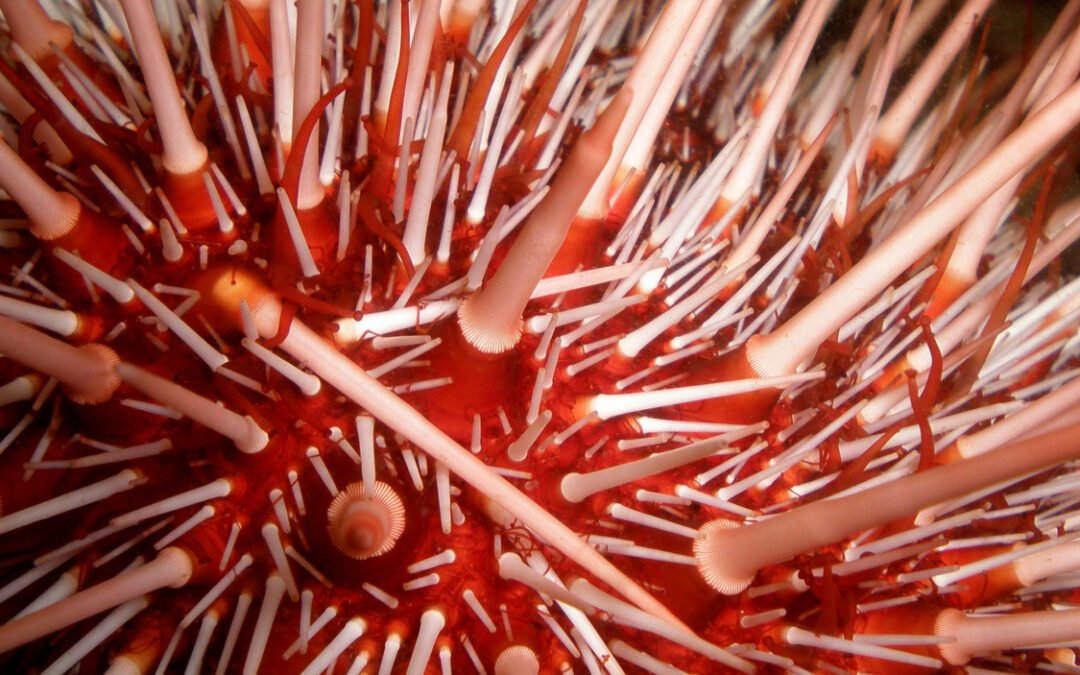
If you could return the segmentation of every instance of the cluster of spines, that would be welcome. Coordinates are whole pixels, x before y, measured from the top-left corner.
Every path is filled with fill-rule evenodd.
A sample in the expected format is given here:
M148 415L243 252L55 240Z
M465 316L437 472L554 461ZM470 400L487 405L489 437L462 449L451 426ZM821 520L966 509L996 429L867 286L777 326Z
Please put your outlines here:
M230 364L228 344L215 331L243 327L244 347L310 397L329 384L424 452L417 455L407 443L399 445L404 469L418 488L435 473L440 527L445 533L463 512L452 499L451 474L480 493L490 517L511 532L515 519L639 607L579 580L564 586L538 572L551 564L520 537L507 538L525 548L497 556L506 577L560 600L573 626L569 634L551 627L567 653L614 665L614 655L648 669L661 667L628 643L602 641L578 607L665 638L708 659L746 670L752 660L794 666L793 661L740 645L733 654L702 641L639 585L597 553L700 566L704 577L721 590L741 591L758 571L920 511L918 523L871 566L853 560L810 568L810 573L767 589L799 592L807 578L837 578L911 560L914 568L898 575L894 585L921 584L921 559L945 554L912 542L946 531L929 525L1003 480L1019 480L1074 456L1068 367L1075 346L1072 284L1055 293L1048 283L1019 294L1075 237L1078 228L1068 204L1050 218L1048 178L1025 235L1009 229L992 236L1021 180L1076 124L1076 3L1069 3L994 112L964 134L952 134L975 76L955 85L897 155L897 142L926 108L930 90L970 37L988 2L966 2L898 100L885 108L885 93L895 66L935 3L868 3L850 41L830 63L820 86L796 91L812 50L832 9L832 2L806 2L772 53L765 46L742 62L698 47L724 27L733 46L775 18L758 6L736 10L721 1L646 13L640 4L600 3L583 13L574 2L542 15L539 26L573 26L559 55L549 42L549 61L568 72L548 94L565 104L554 140L576 114L588 128L555 173L542 176L534 194L499 215L489 182L529 140L512 133L517 106L497 105L500 90L513 105L544 56L538 48L523 58L517 37L535 7L491 16L496 28L470 50L488 56L471 94L458 87L450 134L442 149L453 69L445 68L443 84L426 86L432 36L443 30L463 42L463 27L479 10L459 1L442 23L424 1L415 18L392 1L383 18L387 24L381 76L376 92L370 62L364 77L357 148L371 139L383 144L372 155L366 187L342 179L335 204L318 179L333 187L344 105L332 102L333 88L320 103L321 49L298 49L293 64L273 64L277 147L270 154L279 170L269 266L273 292L241 272L210 272L190 289L179 289L192 303L170 308L157 296L176 291L165 284L153 291L117 276L142 267L100 255L93 236L110 236L121 248L160 233L161 259L176 264L198 246L199 265L206 268L210 249L186 232L216 226L224 240L244 216L236 191L193 132L146 3L122 1L161 136L161 188L154 192L166 216L156 224L148 216L142 171L121 165L113 179L100 169L92 172L136 228L105 225L85 205L24 173L4 185L28 213L32 234L85 281L124 304L137 300L146 323L166 329L216 377L270 399L280 395ZM286 486L300 517L305 499L302 476L332 496L343 486L318 448L301 444L304 462L254 511L273 519L242 529L238 520L214 543L202 524L241 497L243 480L218 479L114 518L102 528L37 564L55 563L123 528L204 504L159 540L155 559L0 630L9 641L26 641L62 627L68 619L118 607L57 663L67 665L147 606L143 592L188 583L196 567L210 565L222 575L182 619L172 639L153 655L167 668L185 628L202 616L188 668L201 660L222 610L214 601L253 563L248 551L229 569L240 531L271 562L245 666L258 667L286 593L299 606L301 650L340 610L312 619L314 591L301 591L293 563L317 582L329 582L286 538L296 516L285 501ZM5 449L18 440L59 381L69 399L90 404L108 400L121 382L155 402L127 400L130 408L158 415L184 414L256 456L273 442L254 418L120 359L101 343L74 349L5 318L4 354L54 379L11 381L11 400L33 400L31 411L3 440ZM377 239L361 244L364 284L356 307L373 307L369 294L381 288L389 310L340 320L334 337L341 343L438 321L408 352L366 372L309 329L282 301L298 302L319 313L318 292L337 293L320 280L355 247L358 220ZM928 629L939 634L841 640L790 626L772 629L769 640L915 666L960 661L1010 644L995 641L947 612ZM725 146L706 167L645 166L671 103L706 90L719 68L758 74L752 108L721 94L709 119ZM626 490L651 513L606 500L605 516L693 540L696 557L603 535L586 536L587 544L500 475L558 481L557 498L578 501ZM36 302L6 301L3 314L65 336L70 342L112 342L121 323L106 335L86 333L89 320L63 308L64 300L32 276L33 264L12 275ZM571 92L581 65L568 58L570 45L620 41L613 27L651 21L631 70L595 74L590 93ZM413 640L409 671L422 669L435 652L444 664L453 650L438 635L447 627L448 610L429 607L416 617L416 627L387 627L380 670L391 667L404 640ZM147 479L137 468L23 509L0 520L10 530L134 489ZM509 460L562 455L564 447L618 466L559 476L491 470L504 445ZM394 471L393 464L375 465L392 440L356 419L358 451L340 428L328 440L357 465L371 495L375 471ZM453 194L469 196L463 228L473 230L491 223L472 266L459 282L451 281L446 245L455 239ZM171 441L110 448L109 461L94 456L48 464L49 426L26 471L135 461L171 451ZM112 109L82 100L88 111L43 104L42 114L68 147L101 139L84 116ZM818 186L801 182L836 126L829 121L840 102L827 93L847 89L867 94L844 113L849 139L829 142L835 165ZM402 395L454 390L465 398L450 405L439 395L418 396L425 417L374 380L431 352L432 380L396 381ZM692 504L752 521L819 493L836 497L737 528L674 522ZM837 385L830 371L808 366L834 336L849 340L880 324L843 365L855 385ZM323 670L361 638L369 623L348 619L307 669ZM418 200L450 181L438 244L432 233L419 234ZM642 438L621 438L618 449L676 446L647 458L624 463L606 447L609 425L627 422ZM324 3L300 2L296 44L322 44ZM778 167L775 135L785 119L806 123L804 155L789 152ZM212 90L231 158L243 177L248 161L235 138L228 101ZM471 380L467 367L449 377L438 366L461 359L502 362L501 378ZM1002 494L1010 505L1061 494L1069 476ZM935 166L902 210L888 201L894 180ZM807 220L786 245L758 251L785 212ZM1068 529L1068 498L1040 512L1039 537ZM946 250L976 251L903 277L958 226ZM936 453L941 463L985 454L977 464L997 480L951 481L975 464L930 469ZM747 635L762 635L785 611L746 612L739 623ZM972 264L1016 260L1017 271L975 282ZM945 519L954 533L977 519L1009 518L1010 509L984 510ZM253 594L239 599L223 651L227 663ZM523 325L538 337L522 340L523 313L531 299L558 292L559 298ZM788 386L775 410L796 412L763 439L758 422ZM603 369L616 389L597 395L571 382ZM233 36L264 3L226 14L220 29ZM829 533L803 540L798 524L817 515L830 521ZM161 521L99 559L107 562L170 524ZM515 381L515 362L533 363L534 385L525 397ZM869 250L853 266L842 259L866 224ZM1022 387L1024 368L1053 362L1046 383ZM484 273L500 241L521 226L494 276ZM261 194L268 194L266 163L246 136ZM332 106L319 172L318 105ZM922 496L871 509L883 497L926 484ZM200 308L222 320L194 327L183 314L205 298ZM118 72L129 114L135 119L147 111ZM928 657L882 646L954 644ZM799 285L820 283L826 289L798 312ZM244 261L255 231L227 246L227 255ZM964 578L957 570L930 570L940 588ZM399 599L374 584L366 589L377 601L396 607ZM603 299L580 306L586 288L608 283ZM369 4L330 14L375 20ZM597 246L609 235L611 265L597 267ZM77 195L87 178L53 169ZM554 401L548 393L557 380L578 400ZM1022 405L969 402L1007 392ZM676 474L719 455L707 471L680 479ZM358 672L377 653L364 646L351 663ZM829 446L857 422L866 436ZM254 128L242 97L236 112L246 133ZM974 424L1004 418L986 433L962 435ZM405 586L407 592L440 582L430 573ZM493 609L464 600L485 626ZM414 175L408 142L424 136ZM389 217L371 204L371 194L392 201ZM666 472L668 488L635 488ZM510 646L505 665L532 663ZM717 640L728 633L714 625L694 626ZM835 412L829 424L814 421L817 407ZM257 43L231 42L232 59ZM819 467L817 480L798 482L808 466ZM871 46L859 76L851 74L863 49ZM1068 565L1069 545L1048 546ZM717 491L700 489L722 475L728 483ZM347 89L339 60L330 79ZM274 354L277 347L305 366L310 373ZM196 42L204 15L191 14ZM937 393L947 377L953 401ZM463 421L454 418L455 405L472 412ZM200 44L204 75L214 70ZM797 524L782 536L773 534L788 520ZM170 344L150 333L146 339L164 349ZM858 503L855 525L842 516ZM1008 623L996 635L1022 633ZM974 539L970 546L989 546L997 540Z

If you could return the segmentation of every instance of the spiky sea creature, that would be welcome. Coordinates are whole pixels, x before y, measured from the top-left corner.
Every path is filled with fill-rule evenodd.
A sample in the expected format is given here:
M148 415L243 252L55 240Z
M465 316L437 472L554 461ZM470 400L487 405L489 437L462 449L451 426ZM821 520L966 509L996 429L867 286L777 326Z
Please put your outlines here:
M1076 379L1080 290L1060 262L1080 232L1080 203L1074 197L1080 112L1080 0L1023 20L1023 49L1002 57L986 47L1011 21L986 17L991 0L806 1L416 0L3 0L1 185L5 191L0 298L0 667L7 672L164 672L445 673L809 671L919 672L972 663L985 670L1072 669L1080 634L1076 596L1080 379Z

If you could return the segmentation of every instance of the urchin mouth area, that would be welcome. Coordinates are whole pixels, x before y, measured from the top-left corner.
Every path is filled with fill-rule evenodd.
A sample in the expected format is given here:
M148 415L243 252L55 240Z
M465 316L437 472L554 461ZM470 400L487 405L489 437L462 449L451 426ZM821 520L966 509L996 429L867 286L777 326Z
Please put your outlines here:
M967 618L964 613L957 609L949 608L940 612L934 621L933 634L937 636L956 637L960 624ZM950 665L963 665L970 661L972 656L961 641L946 642L937 645L942 657Z
M476 307L478 296L473 295L463 301L459 307L457 316L461 332L468 344L484 354L496 355L511 351L518 343L522 336L524 323L520 316L500 316L498 312L493 316L479 312Z
M80 202L71 195L59 194L57 200L70 206L67 211L54 220L48 223L31 223L31 231L35 236L43 241L52 241L60 239L71 233L78 225L83 208Z
M725 519L717 519L705 523L699 530L699 537L693 541L693 554L699 571L705 581L723 595L735 595L745 590L752 582L755 575L752 571L748 573L740 568L738 564L739 552L733 549L726 540L725 533L742 526L738 522Z
M114 350L101 344L92 343L81 346L80 350L89 355L96 361L101 364L100 371L93 381L88 381L79 385L77 389L73 386L67 389L69 397L77 403L96 404L106 402L119 387L121 383L120 377L115 373L115 367L121 360Z
M349 485L334 498L327 510L328 530L332 544L342 553L357 560L364 560L384 555L393 549L405 529L406 521L404 506L400 498L387 483L375 482L370 494L365 493L363 482L357 482Z
M242 303L246 304L257 333L263 337L273 336L277 331L281 308L280 302L264 283L248 270L234 266L225 266L199 274L192 284L195 288L199 289L203 299L202 304L218 318L237 328L242 327L244 319Z
M502 650L496 660L494 668L496 675L532 675L539 672L539 660L534 650L527 646L518 644L510 646Z

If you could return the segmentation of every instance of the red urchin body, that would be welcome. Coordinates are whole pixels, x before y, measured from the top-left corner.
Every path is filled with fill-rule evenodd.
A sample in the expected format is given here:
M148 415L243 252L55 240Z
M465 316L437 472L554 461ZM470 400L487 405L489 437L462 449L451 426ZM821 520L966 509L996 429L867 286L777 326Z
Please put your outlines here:
M909 3L866 9L850 46L818 38L833 54L810 54L830 2L790 10L739 4L592 3L483 8L468 35L469 2L300 2L298 23L280 23L287 3L232 1L218 14L205 3L170 2L162 24L192 145L209 153L196 170L179 175L161 98L108 64L139 73L114 2L61 8L81 37L66 48L97 90L50 50L36 60L86 121L74 119L9 50L2 73L34 113L18 121L8 176L2 259L12 269L1 300L0 383L0 552L0 660L7 668L126 672L637 672L809 669L924 672L950 663L932 624L948 605L974 611L1009 599L1017 616L1069 605L1074 493L1068 447L995 490L936 488L876 522L873 517L775 559L756 546L749 582L724 591L710 561L726 557L719 518L750 540L755 523L860 489L890 483L1048 431L1047 446L1070 442L1077 297L1055 261L1078 233L1065 180L1075 172L1075 120L1052 124L1079 94L1048 58L1057 43L1069 65L1077 2L1061 10L1046 49L1047 114L974 66L982 52L963 53L895 160L875 135L877 109L899 93L906 75L874 69L896 57ZM967 296L935 290L950 235L976 206L946 188L977 174L1031 202L993 232L980 259L990 277ZM833 316L805 317L914 223L937 233L887 256L907 261ZM962 636L954 651L987 666L1017 669L1070 660L1056 647L1001 653L1012 644ZM940 580L1016 545L1053 560L1050 566ZM493 330L494 289L536 267L547 279L505 292L524 298L507 334ZM829 85L848 88L836 126L804 130ZM992 441L974 433L1013 423L1038 400L1058 411ZM295 98L274 75L282 41L295 51ZM804 153L825 149L777 206L767 208ZM1016 160L1013 174L994 176L976 144ZM35 220L43 205L73 208L70 229ZM775 218L755 252L742 248L764 211ZM831 328L803 343L786 328L816 322ZM946 203L964 211L949 225L929 216ZM656 142L645 158L635 154L633 128ZM327 38L324 48L304 51L309 29ZM429 214L418 236L408 216L421 207ZM4 3L14 43L22 17ZM1048 642L1072 645L1080 636L1064 631ZM1022 72L1037 56L1003 66Z

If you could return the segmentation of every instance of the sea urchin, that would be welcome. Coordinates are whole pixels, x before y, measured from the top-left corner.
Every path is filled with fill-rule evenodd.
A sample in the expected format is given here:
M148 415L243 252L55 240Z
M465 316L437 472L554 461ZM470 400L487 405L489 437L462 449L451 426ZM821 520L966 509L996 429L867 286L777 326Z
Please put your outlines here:
M1 253L7 278L0 289L0 667L11 672L478 673L795 671L905 673L976 664L979 671L1074 670L1080 639L1077 598L1080 434L1080 286L1061 262L1080 231L1080 200L1074 197L1080 130L1080 0L1012 20L989 0L770 1L766 0L2 0ZM1023 48L1002 53L992 43L1018 25Z

